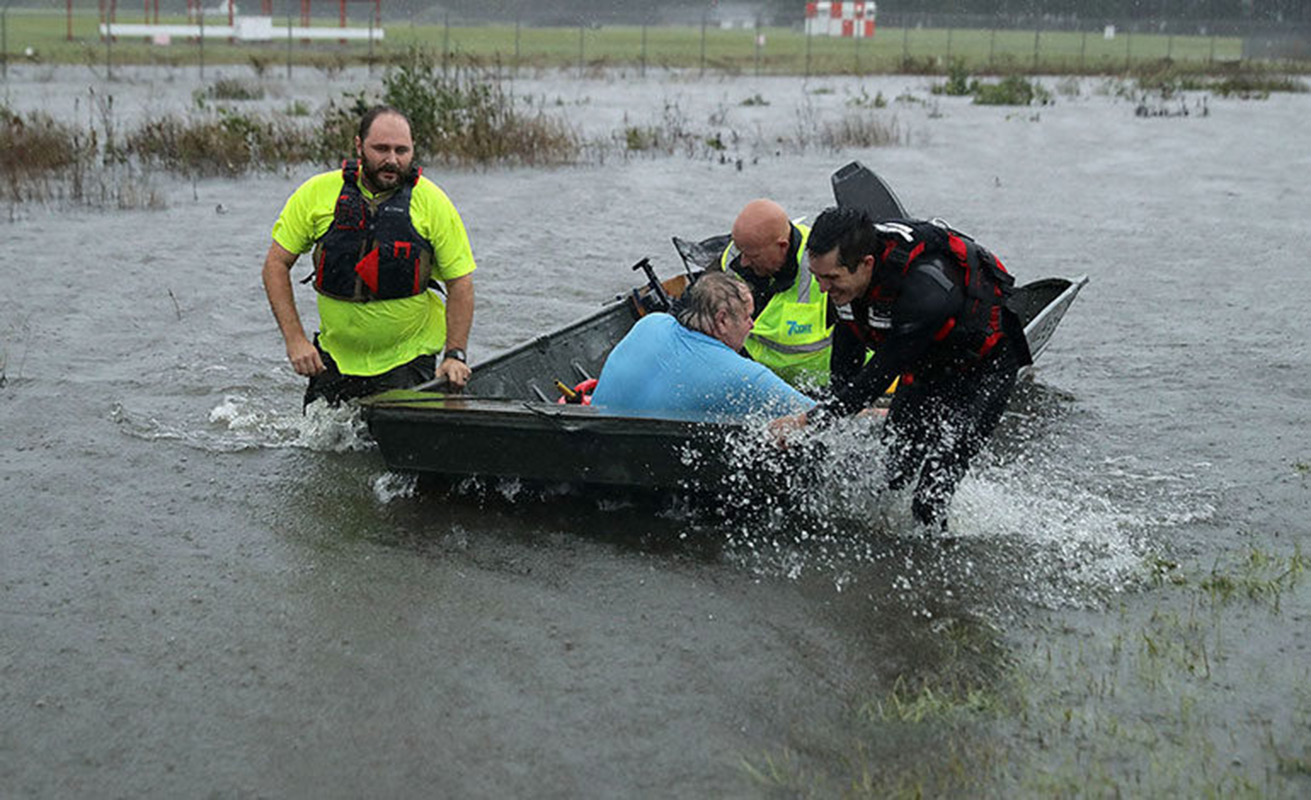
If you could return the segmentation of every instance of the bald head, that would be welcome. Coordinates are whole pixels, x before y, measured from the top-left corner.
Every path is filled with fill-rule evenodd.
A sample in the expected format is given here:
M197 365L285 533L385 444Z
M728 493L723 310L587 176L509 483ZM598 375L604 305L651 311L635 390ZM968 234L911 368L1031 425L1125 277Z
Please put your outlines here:
M790 246L791 223L784 209L774 201L766 199L757 199L746 204L735 220L732 230L732 240L740 252L742 266L761 278L772 276L783 267Z

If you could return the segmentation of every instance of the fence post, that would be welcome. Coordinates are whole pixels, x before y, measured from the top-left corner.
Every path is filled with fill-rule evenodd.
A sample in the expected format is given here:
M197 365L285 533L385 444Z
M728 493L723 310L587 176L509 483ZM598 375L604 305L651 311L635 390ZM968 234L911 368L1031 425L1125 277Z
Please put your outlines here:
M514 42L514 72L517 77L520 70L521 48L521 17L516 13L515 23Z
M442 50L442 73L445 78L448 74L448 69L450 32L449 9L444 14L444 24Z
M805 40L805 56L804 77L808 80L811 70L812 46L812 35L808 32L803 32Z
M1034 52L1033 53L1033 71L1038 71L1040 46L1040 19L1035 22Z
M946 57L946 61L949 69L951 62L952 48L953 30L949 23L947 30Z
M647 58L647 35L648 27L646 22L643 22L641 29L640 67L640 76L644 78L646 76Z
M988 61L988 67L990 71L992 69L995 57L995 43L997 32L995 25L991 30L990 35L990 43Z
M860 42L863 37L859 35L853 35L854 70L854 74L858 77L862 76L860 58Z
M289 82L292 78L293 60L293 33L291 4L288 2L287 29L287 78Z
M756 14L755 19L755 76L760 78L760 14Z
M584 39L585 33L585 24L580 21L578 31L578 71L580 79L584 77L585 65L585 43Z
M700 75L704 77L706 62L706 43L708 15L708 11L703 11L701 21L700 52Z
M909 24L907 22L903 24L903 46L902 67L904 68L909 60L908 42L909 30Z

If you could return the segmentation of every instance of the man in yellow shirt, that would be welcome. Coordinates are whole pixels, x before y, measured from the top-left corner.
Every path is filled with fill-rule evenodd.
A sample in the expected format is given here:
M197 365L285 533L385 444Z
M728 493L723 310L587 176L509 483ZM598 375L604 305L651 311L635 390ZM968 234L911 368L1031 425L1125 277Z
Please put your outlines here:
M287 201L272 231L272 241L263 265L263 283L294 371L309 378L304 404L322 397L333 404L387 389L411 386L440 376L459 389L469 379L466 351L474 310L473 257L462 219L446 194L413 166L413 145L409 120L397 109L379 105L363 115L354 144L358 161L345 161L342 169L315 175L299 187ZM300 255L312 250L320 329L313 342L306 336L294 300L290 272ZM429 288L444 282L446 300Z

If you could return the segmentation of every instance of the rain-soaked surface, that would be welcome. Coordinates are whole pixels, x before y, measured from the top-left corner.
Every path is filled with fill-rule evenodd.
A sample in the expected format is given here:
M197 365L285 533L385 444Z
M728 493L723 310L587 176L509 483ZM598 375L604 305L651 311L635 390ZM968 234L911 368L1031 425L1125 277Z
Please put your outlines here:
M180 796L709 797L914 791L1003 795L1252 793L1294 797L1311 793L1310 593L1300 571L1311 545L1311 359L1307 350L1311 197L1310 95L1174 101L1190 115L1141 118L1101 80L1087 80L1042 109L984 107L930 94L927 78L729 79L664 76L572 80L539 75L516 85L597 138L636 124L723 134L729 150L625 157L615 151L560 169L429 170L461 209L478 258L474 360L579 317L634 283L628 266L648 255L664 275L679 269L669 237L720 234L745 201L764 194L809 217L831 202L828 175L857 158L884 176L914 213L944 217L997 251L1022 281L1051 276L1091 278L951 510L959 546L945 549L910 538L905 498L878 498L838 480L786 488L810 513L792 516L772 507L716 519L672 503L490 483L448 489L389 472L351 413L299 414L301 383L289 370L258 279L275 213L308 168L235 180L143 179L166 199L164 210L69 209L58 203L7 208L0 346L0 796ZM85 69L11 68L8 106L89 121L109 94L118 123L191 104L194 75L140 71L107 86ZM881 91L904 143L877 149L825 149L814 134ZM996 708L924 720L882 712L925 684L942 697L975 686L1007 699ZM337 93L308 69L291 85L269 77L270 106ZM845 453L854 473L877 454ZM312 326L312 293L297 296Z

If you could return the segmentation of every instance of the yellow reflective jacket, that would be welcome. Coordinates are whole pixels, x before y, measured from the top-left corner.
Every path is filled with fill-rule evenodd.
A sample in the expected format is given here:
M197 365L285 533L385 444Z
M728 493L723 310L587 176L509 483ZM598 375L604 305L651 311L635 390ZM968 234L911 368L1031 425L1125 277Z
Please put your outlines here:
M810 271L805 244L811 229L794 223L793 227L801 234L801 243L797 250L797 276L790 287L772 296L757 316L744 348L754 360L766 366L790 384L827 385L829 381L832 329L826 318L828 300ZM721 256L720 268L737 275L730 265L737 256L737 249L731 243Z

